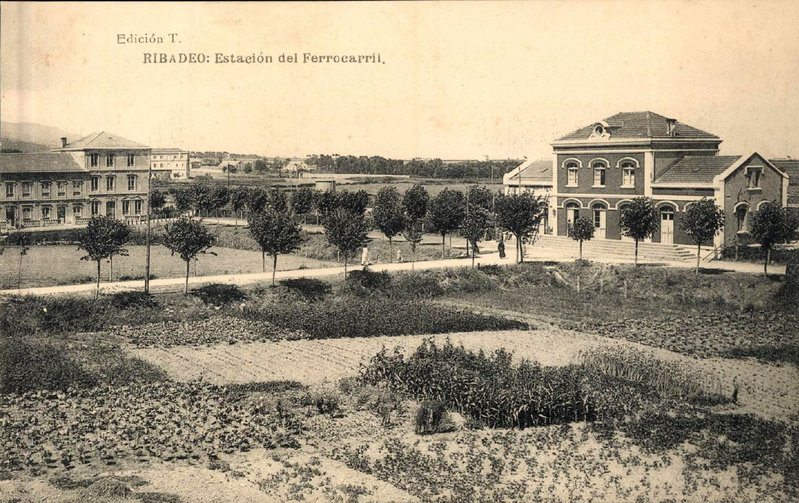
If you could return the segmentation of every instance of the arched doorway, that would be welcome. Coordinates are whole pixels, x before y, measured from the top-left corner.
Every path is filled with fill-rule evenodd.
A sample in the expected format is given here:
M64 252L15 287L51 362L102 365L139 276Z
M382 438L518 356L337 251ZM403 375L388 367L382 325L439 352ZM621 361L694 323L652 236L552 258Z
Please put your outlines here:
M674 240L674 224L675 210L672 206L666 205L661 208L660 213L661 217L660 226L660 242L663 244L673 244Z
M580 207L578 203L574 202L568 202L565 206L566 211L567 229L573 226L575 221L579 218L579 211Z
M594 229L594 238L603 239L606 237L606 220L607 208L604 203L595 203L592 207Z

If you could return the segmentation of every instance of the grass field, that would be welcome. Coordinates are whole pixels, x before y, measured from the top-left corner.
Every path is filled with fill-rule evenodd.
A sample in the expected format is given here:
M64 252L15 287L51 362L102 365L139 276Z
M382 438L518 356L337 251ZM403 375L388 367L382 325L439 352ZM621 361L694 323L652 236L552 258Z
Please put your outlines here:
M22 267L20 287L24 288L95 281L96 275L96 263L79 259L85 254L75 246L60 245L32 246L22 258L17 248L9 246L0 257L0 289L17 288L20 263ZM261 252L215 247L210 249L215 255L209 253L200 255L196 263L191 265L191 274L201 276L207 275L258 272L262 270ZM151 248L151 274L158 278L181 277L185 275L185 263L177 256L172 256L166 247L156 245ZM127 247L130 256L114 256L113 280L140 278L144 276L144 246L133 245ZM334 265L320 260L292 255L285 255L278 258L278 270L298 269L302 267L313 268ZM101 266L101 281L110 281L110 269L108 261L104 261ZM267 271L271 270L271 262L267 256Z

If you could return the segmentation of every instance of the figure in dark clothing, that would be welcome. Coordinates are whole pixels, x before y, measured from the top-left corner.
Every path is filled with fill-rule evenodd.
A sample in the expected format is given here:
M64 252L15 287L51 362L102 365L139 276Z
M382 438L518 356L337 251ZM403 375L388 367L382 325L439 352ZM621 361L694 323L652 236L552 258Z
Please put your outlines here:
M498 251L499 253L499 257L500 259L504 259L506 255L505 252L505 248L504 241L500 240L500 241L497 246Z

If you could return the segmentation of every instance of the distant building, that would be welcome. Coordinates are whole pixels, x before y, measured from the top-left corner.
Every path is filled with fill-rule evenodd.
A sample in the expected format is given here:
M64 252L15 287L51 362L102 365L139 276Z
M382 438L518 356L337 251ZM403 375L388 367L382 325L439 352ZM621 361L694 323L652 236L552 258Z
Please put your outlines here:
M154 178L164 179L179 178L190 178L191 170L188 153L178 148L159 148L152 149L151 158L151 165Z
M241 160L229 159L225 159L219 163L218 168L224 172L229 172L232 167L232 172L240 171L242 169L244 162Z
M540 160L528 160L503 176L504 191L506 195L530 192L538 196L542 196L549 201L553 190L552 161L545 159ZM546 234L553 233L549 222L554 220L555 214L554 205L550 204L541 222L539 232Z
M47 153L13 154L0 154L0 229L72 224L83 225L91 216L107 215L134 223L140 222L147 214L148 169L150 161L150 147L120 137L103 131L89 135L71 143L62 137L62 145Z
M317 179L314 183L315 190L323 192L330 191L335 193L336 189L336 181L332 179Z
M585 126L554 141L550 172L552 178L549 185L550 213L555 235L566 235L568 227L581 215L592 219L597 239L621 239L619 217L625 205L636 197L645 196L655 200L660 216L660 229L651 241L669 244L694 244L679 226L682 216L691 204L703 198L714 200L725 212L727 218L723 231L712 244L717 247L740 239L746 241L750 227L750 215L766 202L773 201L788 206L789 176L783 170L797 169L788 160L779 167L781 161L772 162L755 152L745 155L719 156L719 146L722 141L718 136L652 112L630 112L618 114ZM509 194L513 187L545 192L547 185L543 180L546 172L542 162L524 164L504 177L505 189Z

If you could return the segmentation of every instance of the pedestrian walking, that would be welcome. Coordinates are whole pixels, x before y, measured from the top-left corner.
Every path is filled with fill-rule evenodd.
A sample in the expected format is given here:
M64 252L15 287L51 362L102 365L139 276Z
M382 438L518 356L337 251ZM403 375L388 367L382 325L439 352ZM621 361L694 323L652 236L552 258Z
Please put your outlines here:
M400 249L397 249L396 256L396 262L401 263L403 260L402 253Z
M362 256L361 263L363 267L367 267L369 265L368 260L368 247L364 244L362 251Z
M500 259L504 259L506 257L504 241L501 239L498 244L497 247L499 253L499 257Z

